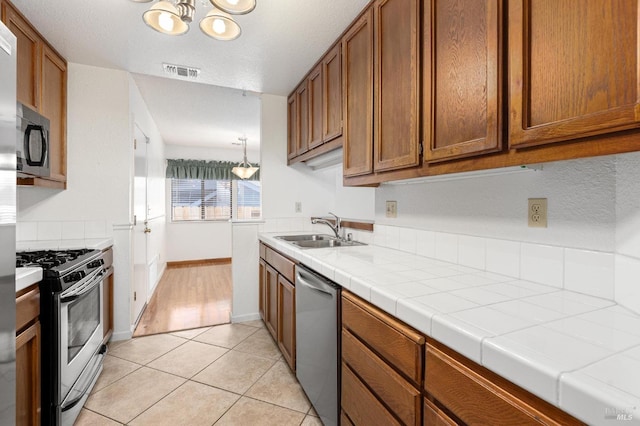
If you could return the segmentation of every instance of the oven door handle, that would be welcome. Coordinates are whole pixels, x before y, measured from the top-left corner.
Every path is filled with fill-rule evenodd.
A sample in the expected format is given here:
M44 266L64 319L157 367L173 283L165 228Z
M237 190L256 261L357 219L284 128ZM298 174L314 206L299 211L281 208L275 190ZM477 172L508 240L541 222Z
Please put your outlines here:
M80 298L84 295L88 293L101 283L105 274L104 270L94 276L94 282L88 287L84 289L79 293L75 294L69 296L61 297L60 302L64 304L72 302Z

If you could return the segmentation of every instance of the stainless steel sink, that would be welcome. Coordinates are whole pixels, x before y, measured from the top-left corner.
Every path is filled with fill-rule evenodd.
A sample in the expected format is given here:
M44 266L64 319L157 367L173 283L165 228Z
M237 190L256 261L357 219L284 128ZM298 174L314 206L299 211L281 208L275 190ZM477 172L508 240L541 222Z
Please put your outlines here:
M326 234L306 234L302 235L290 235L278 236L275 238L281 239L291 244L304 249L315 248L344 247L342 246L358 246L366 244L355 241L345 241Z
M331 240L336 238L332 236L327 234L305 234L303 235L292 235L278 236L275 238L281 239L285 241L291 242L302 241L314 241Z

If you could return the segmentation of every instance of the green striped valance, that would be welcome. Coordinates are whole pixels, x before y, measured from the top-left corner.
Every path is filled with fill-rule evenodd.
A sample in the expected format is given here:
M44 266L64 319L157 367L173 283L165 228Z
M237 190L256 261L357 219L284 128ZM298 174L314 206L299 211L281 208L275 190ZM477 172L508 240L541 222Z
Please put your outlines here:
M238 165L239 163L224 161L189 160L173 159L167 159L166 178L184 179L219 180L242 180L232 172L232 168ZM260 169L251 178L247 179L253 181L260 180ZM255 167L260 167L256 164L251 164Z

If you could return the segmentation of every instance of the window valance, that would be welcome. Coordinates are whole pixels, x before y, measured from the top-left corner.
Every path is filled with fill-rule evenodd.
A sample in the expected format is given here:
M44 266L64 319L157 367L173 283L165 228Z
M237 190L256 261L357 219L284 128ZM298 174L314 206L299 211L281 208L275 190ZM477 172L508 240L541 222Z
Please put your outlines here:
M238 163L226 161L187 160L186 160L180 159L167 159L166 178L185 179L214 180L242 180L232 172L232 168L238 165ZM260 180L260 171L258 170L251 178L247 179L253 181ZM260 166L256 164L252 164L256 167Z

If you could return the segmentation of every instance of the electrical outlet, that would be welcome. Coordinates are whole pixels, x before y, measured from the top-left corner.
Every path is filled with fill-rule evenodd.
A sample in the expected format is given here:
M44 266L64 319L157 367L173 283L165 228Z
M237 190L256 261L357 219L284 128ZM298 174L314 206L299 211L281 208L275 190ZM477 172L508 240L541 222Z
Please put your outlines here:
M302 209L301 204L302 203L298 201L296 202L295 203L295 212L297 213L301 213Z
M386 217L391 218L396 218L397 216L397 201L386 201Z
M547 228L547 198L532 198L528 200L528 227L536 227Z

